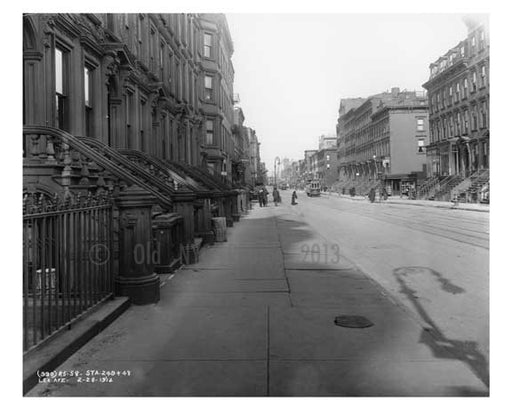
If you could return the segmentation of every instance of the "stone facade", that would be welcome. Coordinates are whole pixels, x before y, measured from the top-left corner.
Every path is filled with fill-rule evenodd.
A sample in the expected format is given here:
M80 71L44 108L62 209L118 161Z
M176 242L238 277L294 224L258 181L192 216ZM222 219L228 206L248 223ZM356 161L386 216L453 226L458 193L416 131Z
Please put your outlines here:
M234 72L231 60L233 49L225 17L217 14L34 14L24 17L24 124L51 126L62 129L74 135L97 138L112 147L139 150L160 158L205 167L214 162L213 170L218 173L226 170L226 177L230 180L230 164L234 146L231 133L233 118L232 88Z
M467 19L468 34L466 38L430 65L430 79L422 86L428 91L430 122L430 143L427 148L427 171L429 176L454 176L467 177L475 172L489 169L489 32L487 23Z
M402 91L398 88L393 88L390 92L386 92L370 97L363 103L341 115L338 121L338 151L343 154L338 159L342 184L347 188L354 186L362 193L374 186L385 184L389 192L397 194L401 192L401 185L417 186L425 177L424 173L426 148L428 144L428 113L426 97L422 93Z
M227 168L209 167L211 156L209 140L224 142L217 147L222 166L231 166L231 158L234 152L232 134L233 113L232 86L234 71L231 63L232 45L224 15L196 14L138 14L32 14L23 16L23 150L24 194L58 198L62 201L73 197L96 196L106 191L112 199L114 221L110 234L114 238L112 250L116 293L129 296L135 304L156 302L159 297L159 278L153 271L167 271L173 268L181 246L185 252L194 253L201 242L208 242L212 237L211 217L226 217L228 225L238 211L240 193L232 188L229 174L215 175ZM133 253L142 246L153 256L156 249L165 249L158 263L148 259L139 264ZM212 82L204 80L210 74Z
M204 74L202 79L204 92L201 102L201 109L205 113L207 134L204 146L204 153L203 162L213 174L219 174L228 180L232 180L232 161L234 154L235 144L232 132L232 128L234 124L233 101L233 90L234 70L231 60L233 52L233 45L225 16L221 14L203 14L200 18L203 51L201 55L201 66Z

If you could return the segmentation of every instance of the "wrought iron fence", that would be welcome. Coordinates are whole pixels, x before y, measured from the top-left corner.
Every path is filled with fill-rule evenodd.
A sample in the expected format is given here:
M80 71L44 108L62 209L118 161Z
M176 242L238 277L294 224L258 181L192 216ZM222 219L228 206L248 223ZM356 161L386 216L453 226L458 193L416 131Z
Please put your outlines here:
M113 294L112 245L112 222L113 210L112 201L109 195L68 196L66 200L60 200L56 197L51 198L44 194L24 194L23 225L23 338L24 352L33 348L59 330L69 326L84 313Z

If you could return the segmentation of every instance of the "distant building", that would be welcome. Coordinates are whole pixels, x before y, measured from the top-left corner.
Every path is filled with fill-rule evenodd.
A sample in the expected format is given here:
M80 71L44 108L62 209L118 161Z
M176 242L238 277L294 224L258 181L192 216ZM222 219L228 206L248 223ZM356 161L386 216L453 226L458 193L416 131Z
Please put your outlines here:
M427 147L427 172L430 177L458 176L464 178L478 172L488 171L489 167L489 38L487 23L466 19L468 34L466 38L430 65L430 79L422 86L428 91L430 120L430 143Z
M327 149L335 148L337 144L337 139L336 135L321 135L319 138L319 145L318 149L320 150Z
M344 172L340 172L341 168L339 164L340 159L344 158L345 154L345 137L343 133L347 131L344 125L345 118L345 114L351 110L357 108L365 102L367 98L341 98L338 113L338 121L336 126L337 146L337 154L338 164L337 168L338 176L338 181L344 182Z
M327 188L333 186L337 180L338 175L337 172L337 148L335 144L333 146L319 150L316 154L317 161L316 178L320 180L322 186Z
M248 127L243 127L248 137L249 143L249 170L251 177L251 185L262 184L263 180L261 164L260 159L260 144L257 137L256 132L252 129Z
M234 144L234 150L231 162L231 168L232 182L237 186L251 185L250 160L250 147L249 138L246 127L244 125L245 116L241 107L237 106L234 109L234 123L232 127L232 136Z
M354 187L359 193L366 194L369 189L382 184L390 193L399 194L405 189L416 186L425 179L426 163L426 153L425 148L428 144L428 112L427 101L424 93L412 91L401 91L397 87L385 92L369 97L361 105L358 100L349 111L341 114L338 120L338 151L342 154L338 160L342 184L347 188Z
M317 150L305 150L304 153L304 167L303 176L307 181L307 179L311 179L315 177L316 167L316 156Z

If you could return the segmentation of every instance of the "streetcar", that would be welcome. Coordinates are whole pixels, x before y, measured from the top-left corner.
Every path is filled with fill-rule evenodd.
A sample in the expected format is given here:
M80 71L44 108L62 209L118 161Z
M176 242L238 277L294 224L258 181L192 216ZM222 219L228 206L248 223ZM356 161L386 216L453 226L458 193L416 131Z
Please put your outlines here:
M321 192L321 188L320 183L318 180L312 180L307 183L306 188L306 192L307 196L311 197L312 196L320 196Z

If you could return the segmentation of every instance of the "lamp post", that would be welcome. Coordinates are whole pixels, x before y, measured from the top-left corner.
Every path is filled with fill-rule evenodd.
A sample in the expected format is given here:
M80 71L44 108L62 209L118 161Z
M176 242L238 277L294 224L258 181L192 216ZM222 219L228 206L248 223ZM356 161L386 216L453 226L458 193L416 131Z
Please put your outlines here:
M280 165L280 159L277 155L274 160L274 185L277 186L277 173L276 171L277 165Z

